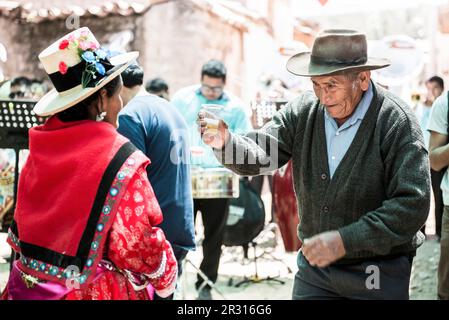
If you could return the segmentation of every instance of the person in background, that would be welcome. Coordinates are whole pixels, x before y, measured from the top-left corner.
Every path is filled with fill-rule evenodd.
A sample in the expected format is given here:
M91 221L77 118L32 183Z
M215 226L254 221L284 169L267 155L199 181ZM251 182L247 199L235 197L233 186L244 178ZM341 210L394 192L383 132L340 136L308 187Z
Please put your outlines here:
M38 100L48 91L46 86L44 82L39 80L40 79L32 79L31 82L27 96L30 99L38 101L36 100Z
M203 156L196 160L192 159L192 167L206 168L222 168L222 165L218 162L213 153L203 142L197 129L196 116L204 104L217 104L223 106L223 115L229 126L229 130L236 133L243 133L249 131L252 127L249 119L246 114L244 105L240 99L224 89L226 83L227 71L223 62L216 60L211 60L203 65L200 76L201 84L183 88L176 92L172 99L172 103L184 117L187 123L192 147L199 147L203 152ZM228 214L229 198L217 198L215 199L194 199L194 212L196 217L197 211L200 211L204 227L204 240L202 244L203 252L203 259L199 268L211 281L216 283L224 232ZM204 280L199 274L195 285L199 292L199 299L207 300L212 298L210 285L203 285Z
M169 87L166 81L161 78L155 78L150 80L146 82L145 88L147 92L158 96L167 100L170 100L169 93Z
M187 133L187 126L183 118L176 109L168 101L147 92L143 86L144 70L137 64L132 64L122 72L123 84L121 95L125 107L119 114L119 123L118 132L126 137L151 160L151 165L147 167L148 178L153 188L163 214L163 223L159 226L164 232L167 239L172 245L178 265L178 279L182 272L182 264L189 250L195 250L195 239L193 213L193 204L191 188L190 169L188 158L189 143L185 137ZM173 300L173 294L168 298ZM155 299L161 298L156 295Z
M415 106L414 111L419 121L420 126L422 130L426 147L429 149L430 133L427 128L433 103L444 91L444 80L438 76L433 76L425 82L427 92L424 102L418 102ZM440 187L444 173L444 171L436 171L431 168L431 176L432 188L434 199L434 206L435 228L437 239L441 239L442 215L443 217L444 206L442 192ZM425 230L426 226L424 225L421 230L425 234Z
M431 167L435 172L443 174L443 176L440 187L441 188L444 207L441 223L440 250L440 256L438 268L438 298L444 300L449 300L449 173L448 169L449 163L449 158L448 129L449 131L448 114L449 104L448 97L449 93L445 92L434 101L427 128L430 133L430 140L429 144L430 160Z

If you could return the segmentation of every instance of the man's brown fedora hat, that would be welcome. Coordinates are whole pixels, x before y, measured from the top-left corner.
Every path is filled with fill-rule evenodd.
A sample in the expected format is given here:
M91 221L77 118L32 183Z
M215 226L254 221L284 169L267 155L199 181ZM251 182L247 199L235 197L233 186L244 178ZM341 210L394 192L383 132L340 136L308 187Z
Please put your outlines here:
M359 71L379 69L390 65L389 59L373 58L367 57L367 43L365 35L357 31L341 29L341 30L333 29L335 30L325 30L318 35L313 44L312 52L305 52L299 53L291 57L287 63L287 70L293 74L300 76L316 76L329 75L341 73L348 71Z

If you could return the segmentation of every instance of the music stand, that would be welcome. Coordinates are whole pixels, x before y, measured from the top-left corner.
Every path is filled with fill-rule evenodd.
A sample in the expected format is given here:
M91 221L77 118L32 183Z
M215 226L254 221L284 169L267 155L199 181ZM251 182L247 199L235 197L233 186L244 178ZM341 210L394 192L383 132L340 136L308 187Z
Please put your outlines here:
M282 259L275 257L272 252L271 252L264 250L262 254L258 256L259 259L263 259L271 261L276 261L281 263L286 267L288 274L293 273L293 271L287 263ZM266 225L264 229L260 234L255 240L263 235L264 233L269 232L274 232L275 234L276 239L280 236L278 235L279 231L279 227L277 223L278 222L270 222L270 223ZM269 258L264 258L265 255L269 256ZM276 242L277 244L277 239Z
M280 274L274 277L270 276L263 277L263 278L259 277L258 272L257 263L257 259L262 257L265 253L265 252L261 254L263 255L257 256L256 250L257 244L255 240L254 240L250 242L250 243L253 248L254 256L255 274L250 277L249 278L245 276L243 280L234 285L236 286L234 287L238 287L245 283L259 283L263 281L273 281L277 282L281 284L285 284L285 281L278 279L280 276ZM282 261L273 257L273 260L276 260L282 262Z
M264 100L259 103L253 104L252 107L252 122L254 129L258 129L264 126L268 122L272 119L276 112L278 111L286 105L288 101L282 100Z
M198 267L187 257L186 257L183 262L184 266L183 267L183 282L182 286L183 292L183 299L185 300L186 296L185 292L185 288L187 283L187 274L185 266L188 263L197 271L200 276L204 281L203 282L197 290L198 292L203 289L208 284L211 288L211 290L215 290L222 298L223 300L227 300L223 293L219 290L215 283L214 283L201 271L199 267Z
M16 205L17 191L19 171L19 156L20 150L28 149L28 130L33 127L45 123L45 118L38 116L33 112L33 108L37 101L25 100L0 100L0 149L13 149L15 153L15 166L14 175L13 202L12 211L14 212ZM11 266L15 259L13 250L11 258Z

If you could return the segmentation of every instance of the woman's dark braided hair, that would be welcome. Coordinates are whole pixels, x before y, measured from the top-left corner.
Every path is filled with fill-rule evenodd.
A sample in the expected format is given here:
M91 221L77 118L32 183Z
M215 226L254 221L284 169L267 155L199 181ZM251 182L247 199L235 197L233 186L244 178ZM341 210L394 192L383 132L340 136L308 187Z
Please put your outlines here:
M112 80L108 83L102 88L93 94L82 101L67 109L56 114L61 121L66 122L85 120L89 119L88 107L100 97L100 93L101 89L105 89L108 97L113 96L120 87L121 80L121 76L119 75Z

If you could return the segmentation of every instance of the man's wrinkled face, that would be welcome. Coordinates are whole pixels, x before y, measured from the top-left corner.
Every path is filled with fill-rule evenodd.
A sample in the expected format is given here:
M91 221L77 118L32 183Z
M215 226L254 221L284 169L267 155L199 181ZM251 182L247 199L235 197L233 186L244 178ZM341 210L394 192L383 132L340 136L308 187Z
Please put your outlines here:
M210 77L206 75L204 75L201 80L201 92L204 97L208 100L216 100L220 98L223 93L224 88L225 84L224 80L222 78L218 78Z
M370 75L369 71L365 71L351 76L341 75L312 77L313 88L316 95L320 101L325 107L330 116L334 118L340 126L347 118L348 118L352 115L356 107L359 102L364 91L368 90Z

